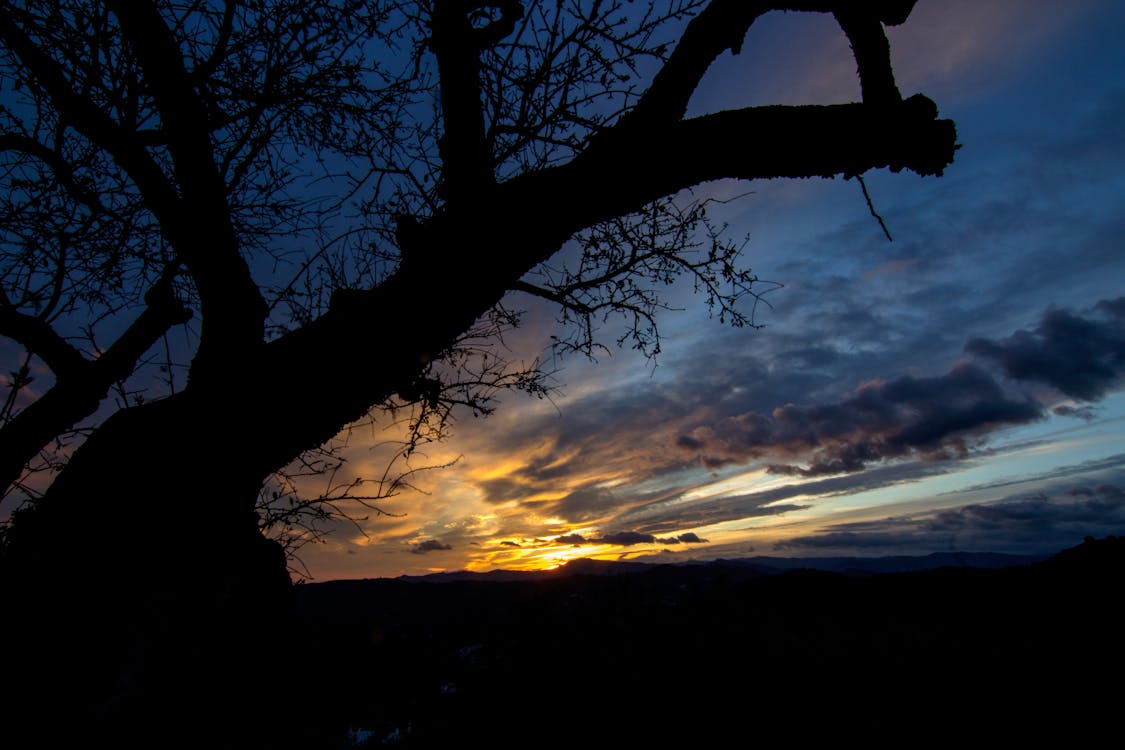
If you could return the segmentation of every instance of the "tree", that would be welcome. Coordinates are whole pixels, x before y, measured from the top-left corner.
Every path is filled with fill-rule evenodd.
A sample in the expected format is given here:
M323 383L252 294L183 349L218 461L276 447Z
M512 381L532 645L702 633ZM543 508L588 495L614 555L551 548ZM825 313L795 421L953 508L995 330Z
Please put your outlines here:
M453 405L486 411L497 388L543 389L538 368L504 361L488 343L519 320L517 294L550 300L572 326L563 347L593 353L599 321L624 314L628 343L653 353L660 288L680 276L692 277L718 316L737 324L750 322L740 302L756 279L738 263L739 251L682 192L714 179L856 176L880 167L937 176L953 159L956 130L923 95L903 98L895 84L884 26L906 22L915 0L706 0L521 2L517 0L70 0L59 3L0 3L0 168L4 179L0 327L13 368L0 428L0 474L8 502L22 504L4 534L2 575L13 607L6 628L44 654L67 607L96 607L105 620L83 626L102 647L88 654L92 706L133 705L159 681L170 643L190 630L208 646L250 643L280 610L289 581L280 548L260 533L263 487L372 410L412 407L413 441L438 436ZM853 46L863 101L847 105L750 107L687 117L689 99L713 61L728 50L737 54L753 21L771 10L832 13Z

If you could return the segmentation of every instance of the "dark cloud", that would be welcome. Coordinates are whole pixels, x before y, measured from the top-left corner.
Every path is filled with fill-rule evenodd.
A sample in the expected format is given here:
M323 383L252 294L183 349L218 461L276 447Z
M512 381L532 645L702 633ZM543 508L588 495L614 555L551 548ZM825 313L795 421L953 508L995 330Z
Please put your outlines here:
M706 543L708 539L702 539L692 532L688 532L677 536L662 538L656 538L654 542L661 544L675 544L686 543L693 544Z
M1068 310L1054 308L1047 311L1034 331L1020 330L1005 339L997 341L980 338L970 339L964 348L971 354L996 361L1008 376L1014 379L1044 383L1071 397L1085 401L1099 401L1108 392L1125 385L1125 297L1099 302L1088 317L1082 317Z
M689 435L679 435L676 440L676 445L683 448L696 451L701 449L704 447L705 443Z
M940 512L922 525L924 530L937 532L964 530L993 530L999 527L1020 527L1022 532L1031 529L1048 529L1068 524L1102 524L1107 522L1119 525L1125 521L1125 490L1116 485L1107 484L1094 487L1080 487L1069 490L1065 495L1081 499L1071 502L1060 501L1044 493L1017 500L983 504L974 504Z
M794 538L776 543L774 547L778 550L820 549L835 550L883 550L918 544L917 535L907 532L871 530L864 531L832 531Z
M915 481L953 471L955 467L947 462L901 461L872 467L863 472L819 478L740 495L708 497L685 502L680 494L631 509L619 515L616 520L636 530L660 536L674 536L680 528L701 527L742 519L779 515L810 508L807 498L843 496ZM1044 479L1070 478L1076 474L1103 476L1125 462L1125 455L1113 460L1083 464L1066 473ZM677 535L681 541L690 543L693 534Z
M780 542L775 546L781 550L828 549L842 553L898 549L917 553L929 551L974 551L1051 552L1076 543L1087 536L1121 535L1125 530L1125 489L1119 484L1106 483L1055 489L1032 495L1014 496L993 502L969 504L923 516L841 524L828 527L821 532Z
M836 367L847 357L835 349L820 345L822 346L809 346L780 352L779 356L797 369L803 370L818 369L826 369Z
M663 537L657 536L655 540L657 544L704 544L709 540L700 539L699 535L689 532L676 536L665 536Z
M586 544L601 544L621 546L633 546L639 544L653 544L706 543L707 539L702 539L695 534L690 532L676 536L659 538L651 534L634 531L619 531L595 537L586 538L578 534L573 534L557 537L553 542L557 544L571 544L576 546Z
M579 488L557 501L551 503L552 513L572 523L590 520L602 517L609 510L615 507L619 501L603 489L593 486Z
M522 546L518 543L510 540L506 540L501 542L501 546L506 546L518 548Z
M962 456L987 433L1000 427L1032 422L1044 416L1042 407L1033 401L1009 398L988 372L972 363L961 363L943 376L925 377L904 376L889 382L866 383L841 402L806 406L790 404L775 409L770 417L754 413L725 418L712 428L698 428L688 437L703 446L699 457L709 466L770 456L809 456L807 468L774 463L770 468L773 473L813 476L860 471L870 464L886 459L919 455L931 460Z
M518 499L528 494L528 488L518 481L506 477L501 477L492 479L479 481L478 485L484 494L484 500L489 503L496 504L507 502L514 499Z
M561 544L568 544L577 546L587 543L586 539L580 534L570 534L555 538L553 542Z
M1125 480L1122 469L1125 465L1125 454L1115 454L1109 456L1051 468L1049 470L1012 479L1006 479L976 484L963 488L961 492L974 492L1021 485L1031 482L1057 484L1063 480L1079 480L1087 482L1096 481L1100 484L1112 484ZM1038 440L1014 444L1008 448L1014 451L1047 444Z
M1096 418L1097 410L1089 406L1060 405L1053 408L1052 412L1058 416L1073 417L1090 421Z
M623 531L606 534L599 538L591 541L595 543L625 546L630 546L638 544L650 544L656 541L654 535L630 531Z
M435 539L430 539L417 544L412 547L411 552L415 554L424 554L435 551L444 551L453 550L452 546Z

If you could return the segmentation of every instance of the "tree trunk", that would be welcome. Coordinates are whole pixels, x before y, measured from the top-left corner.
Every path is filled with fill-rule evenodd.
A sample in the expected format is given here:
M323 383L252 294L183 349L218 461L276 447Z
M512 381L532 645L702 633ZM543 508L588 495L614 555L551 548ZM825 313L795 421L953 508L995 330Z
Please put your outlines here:
M152 733L206 738L210 730L230 723L246 731L279 696L267 692L283 683L267 670L284 664L276 652L284 637L290 583L281 546L260 536L253 508L262 477L238 459L239 440L226 437L237 428L221 420L221 403L185 394L115 414L83 445L40 503L16 520L2 570L8 603L3 625L6 643L19 644L5 676L5 704L28 730L68 731L74 739L100 734L107 740L142 743L156 740Z

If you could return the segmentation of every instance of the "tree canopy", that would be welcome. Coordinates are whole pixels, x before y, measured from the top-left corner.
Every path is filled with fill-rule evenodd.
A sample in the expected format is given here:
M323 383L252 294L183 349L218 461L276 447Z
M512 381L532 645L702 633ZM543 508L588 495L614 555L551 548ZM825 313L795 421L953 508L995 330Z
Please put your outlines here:
M285 477L324 465L315 453L343 428L375 410L409 409L413 441L440 436L451 407L487 412L498 388L544 389L537 363L508 362L495 341L519 320L520 294L554 303L567 328L557 344L568 352L595 353L600 325L620 315L625 345L659 351L655 314L665 304L661 291L678 278L691 279L719 319L746 325L756 280L740 260L741 243L727 239L686 191L711 180L854 176L879 167L937 176L954 158L955 128L924 95L902 96L895 83L884 26L906 22L915 0L694 0L521 2L517 0L68 0L0 3L0 352L10 373L0 421L0 477L7 512L23 507L5 534L5 574L25 595L64 583L73 570L94 560L117 592L113 607L133 614L156 578L198 604L197 580L227 580L229 591L260 591L277 578L275 556L260 543L258 511L284 527L310 507L294 500ZM690 97L719 55L738 52L753 21L774 10L833 14L853 49L863 101L837 105L745 107L688 117ZM385 477L378 489L344 488L358 499L378 499L409 473Z

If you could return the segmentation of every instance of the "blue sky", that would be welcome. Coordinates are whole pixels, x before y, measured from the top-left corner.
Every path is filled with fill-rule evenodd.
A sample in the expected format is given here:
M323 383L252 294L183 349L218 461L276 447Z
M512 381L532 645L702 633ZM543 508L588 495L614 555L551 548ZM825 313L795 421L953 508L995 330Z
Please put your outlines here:
M854 180L723 183L700 186L695 197L725 199L711 211L733 237L750 236L744 257L760 278L780 284L756 315L762 329L725 329L686 288L672 290L677 310L662 316L663 351L654 364L626 349L590 362L573 358L557 363L559 390L549 402L510 393L489 419L460 418L450 439L427 449L414 464L458 462L418 476L418 489L383 503L400 517L374 517L301 551L316 579L379 576L463 568L544 567L578 557L679 560L753 555L918 554L946 550L1045 552L1125 530L1125 91L1125 3L1099 0L922 0L907 24L890 32L899 84L905 94L927 93L957 125L962 148L942 179L874 172L865 178L874 203L895 239L888 243ZM859 97L853 62L842 34L827 17L791 14L770 16L752 29L741 56L722 59L708 75L692 103L693 114L751 104L844 102ZM517 359L541 356L554 329L552 313L515 295L508 302L529 312L510 344ZM374 429L350 435L346 470L358 476L382 473L386 434Z

